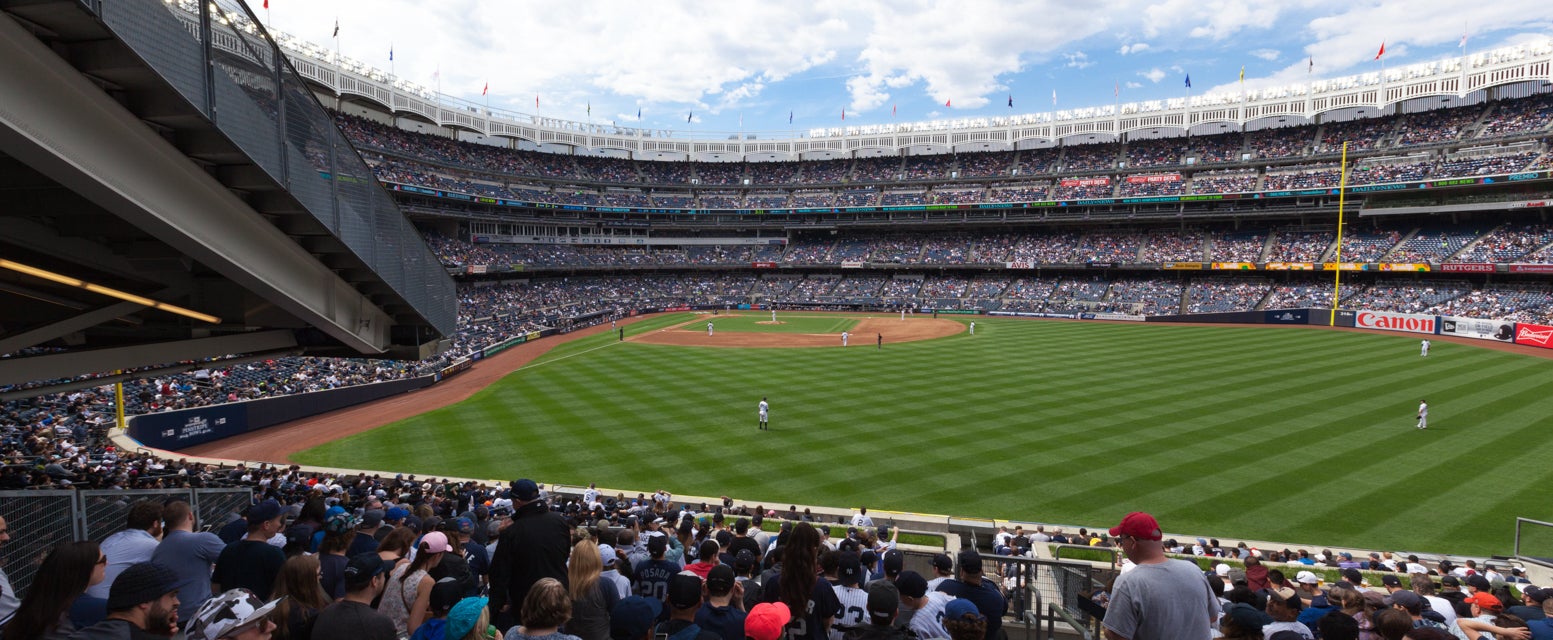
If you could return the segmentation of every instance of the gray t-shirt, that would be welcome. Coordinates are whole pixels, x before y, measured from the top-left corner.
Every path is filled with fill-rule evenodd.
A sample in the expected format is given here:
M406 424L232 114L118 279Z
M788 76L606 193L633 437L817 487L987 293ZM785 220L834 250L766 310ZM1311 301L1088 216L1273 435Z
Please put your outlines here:
M199 607L211 597L211 575L214 564L226 546L215 533L203 532L193 533L179 530L173 530L168 532L152 554L151 561L160 563L172 570L178 577L177 587L179 598L179 620L184 621L192 620Z
M1191 562L1171 559L1162 563L1137 565L1117 578L1103 625L1115 633L1132 640L1209 640L1212 636L1212 625L1221 612L1218 601L1202 572Z

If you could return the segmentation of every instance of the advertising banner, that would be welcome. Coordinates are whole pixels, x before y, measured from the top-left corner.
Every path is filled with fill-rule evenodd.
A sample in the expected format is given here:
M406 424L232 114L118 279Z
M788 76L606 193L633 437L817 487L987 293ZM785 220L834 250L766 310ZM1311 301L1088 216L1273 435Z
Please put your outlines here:
M1270 262L1265 264L1264 269L1268 270L1287 271L1310 271L1315 269L1314 263L1306 262Z
M1180 174L1155 174L1153 175L1136 175L1127 177L1127 182L1133 184L1163 183L1176 182L1181 180Z
M1006 263L1006 269L1022 269L1026 270L1034 268L1034 264L1029 261L1011 261Z
M993 316L1028 317L1062 319L1075 319L1079 316L1075 314L1061 314L1038 312L995 311L989 311L986 315Z
M860 269L865 267L865 263L860 261L843 261L840 265L841 268L848 269Z
M1406 314L1388 312L1358 311L1355 317L1355 326L1361 328L1377 329L1394 331L1433 334L1437 333L1437 317L1432 315Z
M1505 342L1513 341L1515 334L1514 323L1506 320L1471 318L1443 316L1439 318L1440 328L1439 334Z
M1204 263L1198 262L1167 262L1162 264L1162 270L1200 270L1204 269Z
M1429 264L1419 263L1381 263L1379 267L1381 271L1411 271L1426 272L1431 270Z
M1516 329L1514 343L1520 345L1526 345L1544 348L1553 348L1553 326L1530 323L1516 323Z
M1098 177L1099 178L1064 179L1060 181L1060 185L1065 187L1100 186L1111 184L1108 177Z
M773 269L777 268L777 263L773 262L753 262L751 266L757 269Z
M482 264L480 265L468 265L467 270L468 274L483 274L488 272L488 266Z
M1446 263L1440 265L1440 271L1454 273L1491 273L1495 271L1495 265L1491 263Z
M1113 321L1123 321L1142 322L1147 319L1143 316L1115 313L1092 313L1081 314L1084 319L1106 320Z
M213 441L246 432L248 428L248 403L239 402L179 411L136 416L131 424L129 435L145 445L159 449L174 450Z
M1333 262L1328 262L1322 264L1322 269L1328 271L1340 270L1345 271L1357 271L1362 270L1364 265L1360 263L1350 262L1335 263Z
M1517 273L1553 273L1553 264L1529 264L1520 263L1508 265L1509 272Z
M1246 262L1214 262L1211 269L1218 270L1254 270L1256 266L1252 263Z
M1310 316L1309 309L1284 309L1280 310L1264 310L1264 322L1268 324L1308 324Z

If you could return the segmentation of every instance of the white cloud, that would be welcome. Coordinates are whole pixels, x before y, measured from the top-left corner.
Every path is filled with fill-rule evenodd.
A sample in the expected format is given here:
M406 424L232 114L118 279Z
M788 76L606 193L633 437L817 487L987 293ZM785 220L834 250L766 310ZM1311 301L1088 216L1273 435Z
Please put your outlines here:
M1094 65L1095 63L1091 61L1086 53L1080 50L1069 54L1063 54L1063 58L1067 60L1065 66L1070 68L1083 69Z
M1262 48L1250 51L1249 54L1258 58L1269 61L1276 61L1282 53L1276 49Z
M1117 50L1117 53L1123 55L1136 54L1147 50L1151 48L1148 42L1140 42L1139 43L1125 44Z
M1142 87L1142 84L1134 81L1129 81L1124 84L1124 88L1133 89L1137 89Z
M1281 0L1165 0L1145 8L1143 25L1145 36L1152 38L1164 33L1180 34L1184 30L1190 38L1221 41L1248 28L1267 28L1272 26L1284 9L1291 8L1292 4Z
M1137 75L1141 76L1155 83L1158 83L1166 77L1166 72L1157 67L1146 71L1140 71Z

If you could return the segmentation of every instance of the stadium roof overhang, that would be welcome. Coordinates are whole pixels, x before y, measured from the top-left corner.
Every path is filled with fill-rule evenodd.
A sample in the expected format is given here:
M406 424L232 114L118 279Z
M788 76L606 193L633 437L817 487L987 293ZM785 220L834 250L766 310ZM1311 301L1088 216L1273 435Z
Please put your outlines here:
M0 137L0 313L0 386L183 365L214 358L252 359L297 354L418 358L434 354L444 331L426 320L310 216L301 215L292 196L111 33L81 3L61 1L4 6L0 17Z

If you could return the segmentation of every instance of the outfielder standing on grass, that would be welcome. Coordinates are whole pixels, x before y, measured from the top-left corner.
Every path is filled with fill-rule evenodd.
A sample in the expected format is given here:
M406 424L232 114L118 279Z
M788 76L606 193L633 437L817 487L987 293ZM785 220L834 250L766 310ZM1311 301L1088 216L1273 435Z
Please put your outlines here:
M1416 428L1421 430L1426 429L1428 414L1428 406L1426 401L1421 400L1417 414L1417 426Z
M712 336L714 331L714 326L712 322L707 322L707 328L708 336Z
M769 406L765 397L764 396L758 405L758 428L761 430L769 430L768 419L768 414Z

